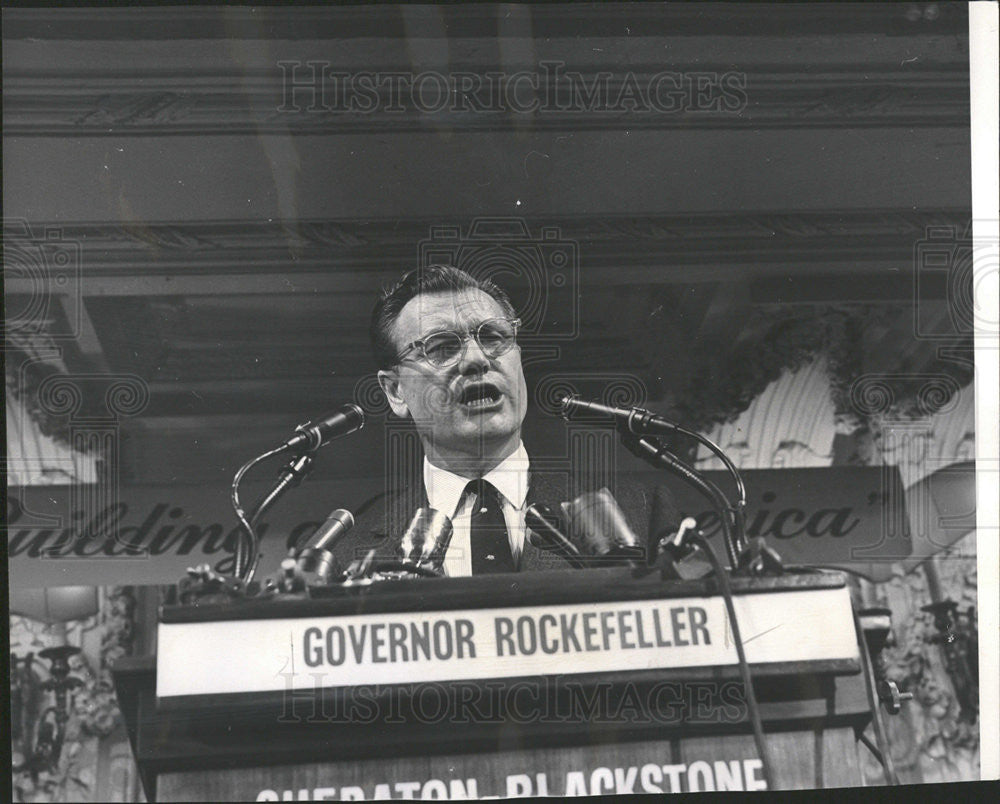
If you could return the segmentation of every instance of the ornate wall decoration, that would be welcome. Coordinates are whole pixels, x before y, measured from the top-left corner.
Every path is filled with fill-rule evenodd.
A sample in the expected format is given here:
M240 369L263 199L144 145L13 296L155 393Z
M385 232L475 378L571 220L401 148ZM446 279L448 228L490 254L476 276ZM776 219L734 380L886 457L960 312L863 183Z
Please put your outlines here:
M44 409L38 394L39 387L51 377L64 376L65 368L61 363L32 356L31 352L37 351L33 346L26 344L24 349L9 340L5 350L5 387L9 400L15 401L18 420L33 422L41 435L52 437L64 443L68 443L68 434L57 416Z
M753 264L763 261L763 275L775 275L775 265L785 264L789 275L808 269L810 276L826 265L843 267L895 261L912 266L914 245L930 227L946 227L964 233L970 218L968 210L943 208L914 211L884 210L832 210L771 214L717 213L634 216L611 215L546 217L538 223L557 225L562 238L577 243L587 258L582 268L600 272L609 260L618 270L658 266L657 273L682 274L688 265L700 266L695 278L705 282L707 268L715 269L707 278L731 278L736 263L741 276L754 275ZM57 224L33 222L34 231L56 229L63 240L80 248L79 264L87 281L103 276L154 276L182 271L186 274L285 270L330 274L331 255L335 255L338 273L379 268L393 274L405 264L410 268L417 257L417 247L442 220L408 218L403 220L305 219L286 221L217 220L195 221L145 221L140 224L94 223ZM15 262L8 266L9 294L34 294L51 271L43 265L35 268ZM37 249L41 237L26 235L6 222L4 234L9 243ZM290 242L303 249L292 266L288 255Z
M39 357L37 347L21 339L21 347L12 342L7 352L5 364L5 381L7 392L15 402L14 411L22 434L34 428L41 434L78 452L95 456L98 462L92 468L92 476L75 478L86 483L98 482L108 473L116 473L120 419L141 413L149 401L148 383L139 376L105 372L69 373L61 361ZM31 341L37 341L40 336L32 336Z
M692 368L680 375L689 378L686 385L671 390L667 401L675 417L686 426L705 431L735 418L786 371L796 371L817 356L824 356L830 382L829 390L840 426L848 431L878 429L882 416L892 410L903 416L932 415L948 405L961 387L971 382L972 370L968 364L936 357L936 344L930 343L919 349L910 363L916 367L908 371L899 370L898 355L887 355L884 365L872 365L873 347L886 340L885 333L910 315L909 310L870 304L831 305L776 310L772 312L756 309L733 350L720 354L717 343L693 343L686 362ZM971 346L971 334L964 339Z
M940 634L933 615L922 608L937 597L953 600L962 614L977 607L976 532L972 532L910 573L899 572L890 582L868 591L876 604L890 607L894 613L895 644L886 649L890 677L914 693L915 701L906 711L906 719L894 725L896 742L907 747L897 758L903 780L940 781L979 778L979 722L963 706L956 679L938 642ZM947 465L975 458L975 426L974 387L970 382L933 411L902 402L883 387L878 394L881 401L871 432L871 462L897 465L906 486L911 487L928 474ZM922 384L925 399L942 400L941 379L928 379Z
M934 469L975 458L974 386L969 382L959 388L951 375L933 375L922 383L915 377L886 378L883 385L874 382L864 389L867 398L851 416L838 415L831 384L828 358L821 357L795 371L788 371L770 385L734 420L706 431L743 468L771 468L777 459L787 465L810 466L835 465L837 456L831 448L835 437L848 435L868 445L849 454L858 462L898 466L905 487L911 487ZM944 550L910 573L897 564L892 578L880 585L857 579L856 591L863 605L886 607L892 611L893 632L885 652L888 678L915 696L898 715L884 717L896 772L904 784L978 779L979 773L979 723L963 705L939 641L940 631L932 614L922 609L937 596L954 600L961 615L977 607L976 533L971 533ZM866 784L883 785L884 770L870 753L860 748ZM708 454L699 454L699 467L720 468ZM839 358L845 366L851 350L843 350ZM849 385L840 385L840 393L851 390Z
M829 389L830 384L826 357L821 356L797 370L788 370L777 380L771 383L748 407L732 421L718 425L707 433L740 468L780 468L830 466L833 460L833 443L836 433L835 410ZM723 469L721 462L702 446L695 463L700 469Z
M971 719L963 712L939 645L934 641L938 633L933 616L921 608L932 600L926 571L920 570L905 575L900 573L883 585L869 590L874 604L890 608L893 613L894 643L887 646L888 674L901 688L915 694L897 718L887 718L890 742L897 771L903 783L954 781L979 779L979 721ZM940 579L941 593L956 602L963 611L977 606L977 584L974 532L934 559ZM881 778L881 768L872 760L867 762L866 778L874 784Z
M904 486L909 487L936 470L953 463L975 459L975 394L971 379L942 372L905 378L905 388L917 389L908 397L901 393L902 387L888 382L884 387L873 377L874 386L855 389L861 393L868 391L878 400L871 405L871 412L863 431L870 439L878 459L899 468Z
M61 626L48 626L25 617L10 616L11 653L21 657L58 644L72 644L84 650L70 659L71 672L84 683L75 691L61 754L55 767L34 775L27 772L14 775L13 782L15 801L34 802L67 801L99 801L107 794L96 777L97 759L101 741L108 741L116 745L124 741L127 746L110 672L114 660L130 651L133 638L136 602L132 587L112 587L99 589L100 609L95 617ZM44 681L47 676L44 662L32 663L38 682ZM40 698L36 705L45 705Z

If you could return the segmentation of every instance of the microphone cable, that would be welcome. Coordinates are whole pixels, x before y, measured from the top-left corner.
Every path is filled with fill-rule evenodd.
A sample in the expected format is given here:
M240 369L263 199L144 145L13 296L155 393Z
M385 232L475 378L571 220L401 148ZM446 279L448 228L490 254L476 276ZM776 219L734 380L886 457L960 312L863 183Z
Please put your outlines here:
M737 569L740 550L738 536L734 534L734 524L726 514L733 510L725 496L715 484L702 476L674 455L655 438L650 436L638 436L628 431L620 432L623 445L637 456L655 466L663 467L680 476L700 491L718 508L727 556L733 569Z
M239 495L239 486L245 474L257 464L284 451L284 445L257 456L245 463L236 473L232 482L231 491L231 504L242 528L239 540L237 538L234 572L235 577L243 581L245 572L249 575L245 580L248 584L252 577L248 572L256 567L259 544L259 538L252 523L256 516L248 516L242 506ZM262 506L258 506L254 514L259 513Z
M733 602L732 589L726 571L705 538L696 532L692 532L687 537L708 557L718 581L724 599L737 653L740 674L745 687L747 705L755 742L762 764L762 769L768 790L775 790L772 764L763 729L759 708L754 689Z
M872 715L872 723L877 745L873 747L862 731L857 732L859 740L871 751L881 764L888 784L893 787L900 784L889 748L888 740L884 730L882 721L879 711L879 702L875 687L874 668L866 637L857 611L851 606L863 664L863 672L868 702Z
M696 432L687 429L679 425L675 425L676 431L694 440L708 448L714 455L718 457L734 480L737 496L735 503L730 503L726 497L726 507L733 517L735 549L741 552L746 546L745 515L747 500L746 488L741 474L726 453L710 439Z

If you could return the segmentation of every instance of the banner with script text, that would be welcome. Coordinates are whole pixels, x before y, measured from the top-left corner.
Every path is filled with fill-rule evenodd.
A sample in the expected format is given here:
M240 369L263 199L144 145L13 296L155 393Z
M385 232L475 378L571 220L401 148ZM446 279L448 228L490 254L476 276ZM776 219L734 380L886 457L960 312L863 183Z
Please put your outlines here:
M171 584L183 577L187 567L207 563L220 572L231 572L238 528L230 503L228 484L210 485L123 485L115 490L114 498L95 503L86 486L8 487L6 526L11 587L126 584ZM748 470L743 473L748 492L747 535L762 536L778 551L785 562L847 567L879 581L891 576L891 563L902 560L912 552L904 497L897 470L891 467L839 467L798 469ZM280 501L260 525L263 554L259 578L276 570L290 543L312 532L336 508L354 509L384 487L380 477L351 481L308 481ZM703 497L680 481L653 472L630 474L630 479L668 485L682 514L695 516L713 544L721 545L718 517ZM267 489L264 484L246 484L243 498L248 505ZM732 480L723 472L704 473L725 490L731 489Z

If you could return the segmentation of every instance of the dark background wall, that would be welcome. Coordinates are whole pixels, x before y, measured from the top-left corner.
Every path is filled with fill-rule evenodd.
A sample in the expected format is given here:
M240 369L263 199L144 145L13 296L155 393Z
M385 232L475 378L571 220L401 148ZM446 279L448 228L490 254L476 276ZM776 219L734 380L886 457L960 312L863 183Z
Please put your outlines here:
M635 378L639 401L674 410L704 377L722 382L738 346L758 336L762 319L828 305L879 306L900 318L869 337L865 351L917 371L935 357L912 332L915 246L933 223L961 230L970 217L966 10L953 5L788 6L584 5L197 9L175 8L8 10L4 16L4 212L7 225L22 221L37 240L50 228L79 248L79 280L54 290L31 348L57 347L47 362L71 373L109 372L138 377L149 393L142 410L120 418L122 478L146 482L226 482L238 464L293 426L371 388L366 325L375 289L418 261L434 227L456 226L463 239L482 216L517 217L535 241L547 226L575 250L578 273L568 285L548 285L528 377L535 386L552 373L625 375ZM389 110L385 99L371 114L311 110L313 88L287 95L290 63L301 86L311 60L345 72L545 74L541 63L560 62L589 81L605 72L611 90L669 70L689 91L682 109L663 112L629 106L559 112ZM383 432L375 409L369 428L342 448L347 461L320 460L321 476L380 473ZM692 81L741 81L743 100L733 109L701 109L691 102ZM32 276L8 273L7 316L31 315ZM528 431L544 443L561 439L560 424L533 405ZM936 287L921 304L936 327L947 317L947 288ZM503 278L523 297L535 286L515 267ZM569 320L573 338L551 338Z

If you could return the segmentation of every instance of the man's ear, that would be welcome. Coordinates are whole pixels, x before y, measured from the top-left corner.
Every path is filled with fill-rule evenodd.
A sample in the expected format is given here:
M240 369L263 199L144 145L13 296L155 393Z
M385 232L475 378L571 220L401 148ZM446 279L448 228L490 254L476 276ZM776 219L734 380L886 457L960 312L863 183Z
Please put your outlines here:
M390 406L395 414L401 418L406 418L409 414L408 406L400 392L398 373L394 370L378 370L377 375L378 381L389 402Z

